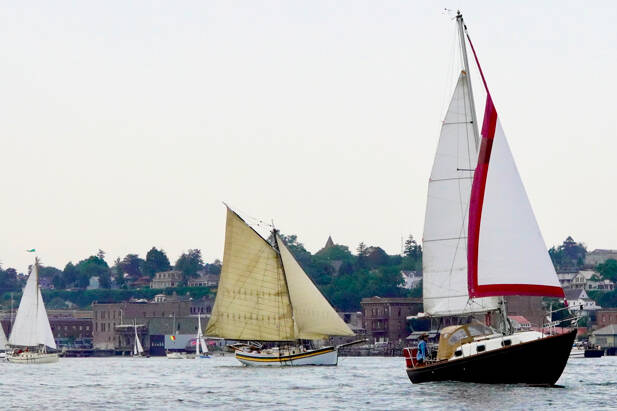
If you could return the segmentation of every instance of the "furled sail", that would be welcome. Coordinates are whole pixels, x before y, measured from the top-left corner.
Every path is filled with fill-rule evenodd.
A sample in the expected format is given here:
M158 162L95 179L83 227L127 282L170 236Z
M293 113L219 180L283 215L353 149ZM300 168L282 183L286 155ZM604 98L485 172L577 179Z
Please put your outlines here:
M13 327L9 339L9 344L13 346L21 346L34 347L40 345L44 345L51 348L56 348L54 337L51 329L38 283L38 264L35 263L29 276L25 287L24 287L22 296Z
M295 324L295 335L297 339L321 339L330 336L350 336L355 334L344 322L310 279L293 256L280 237L276 234L276 239L286 278L293 312L293 317Z
M272 246L241 219L238 215L228 208L227 215L224 256L217 294L211 317L206 330L206 335L238 340L282 341L295 339L294 326L291 306L280 258Z
M482 143L472 190L469 229L469 295L478 297L487 296L522 295L550 296L563 298L564 294L559 282L529 201L490 95L488 93L482 132Z
M443 123L436 154L428 186L428 194L423 237L423 290L424 310L427 314L435 316L455 315L494 310L498 308L498 300L494 298L478 298L470 299L468 294L467 245L467 227L470 195L477 155L473 123L474 119L470 108L471 100L466 74L463 70L460 75Z

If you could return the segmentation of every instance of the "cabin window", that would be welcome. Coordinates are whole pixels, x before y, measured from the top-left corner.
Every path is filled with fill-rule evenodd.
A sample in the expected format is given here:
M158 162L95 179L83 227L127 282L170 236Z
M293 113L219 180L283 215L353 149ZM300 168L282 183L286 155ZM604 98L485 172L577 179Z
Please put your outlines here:
M486 348L485 345L477 345L476 347L476 351L479 352L484 352Z
M508 340L503 340L501 343L501 345L505 347L506 346L510 346L512 343L510 339L506 339Z
M456 350L454 354L455 354L455 357L459 357L462 356L462 350Z

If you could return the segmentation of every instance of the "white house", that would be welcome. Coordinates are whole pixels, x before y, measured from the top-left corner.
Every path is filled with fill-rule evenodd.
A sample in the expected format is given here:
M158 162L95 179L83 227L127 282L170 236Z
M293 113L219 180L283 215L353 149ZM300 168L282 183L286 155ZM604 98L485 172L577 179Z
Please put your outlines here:
M589 297L584 289L565 289L564 291L568 305L572 311L577 311L581 310L584 315L588 315L590 311L594 311L598 310L603 307L596 305L595 301L590 298Z

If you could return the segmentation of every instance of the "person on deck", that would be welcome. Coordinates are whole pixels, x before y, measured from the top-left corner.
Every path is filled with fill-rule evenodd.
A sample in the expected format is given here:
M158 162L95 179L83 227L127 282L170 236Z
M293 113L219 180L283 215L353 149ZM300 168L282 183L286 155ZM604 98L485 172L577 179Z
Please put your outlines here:
M428 335L425 333L420 336L420 341L418 345L417 354L416 358L418 365L423 365L425 362L427 358L427 345Z

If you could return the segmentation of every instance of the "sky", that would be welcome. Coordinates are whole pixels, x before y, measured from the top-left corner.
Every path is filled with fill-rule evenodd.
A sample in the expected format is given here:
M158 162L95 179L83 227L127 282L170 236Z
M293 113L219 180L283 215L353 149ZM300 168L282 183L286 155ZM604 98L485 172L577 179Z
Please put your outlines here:
M427 185L441 124L458 71L455 23L442 7L462 9L506 134L547 245L559 244L569 235L593 248L617 248L617 161L617 81L617 28L617 5L611 1L550 1L546 2L434 1L227 1L0 2L0 186L2 197L0 208L0 264L25 272L33 257L24 251L35 247L43 263L61 268L104 250L109 264L131 252L144 257L152 246L164 249L173 263L187 249L200 248L206 262L223 257L225 202L248 218L273 222L283 233L296 235L312 253L323 247L328 236L354 250L359 242L383 247L390 254L400 253L402 237L422 237ZM482 95L476 93L477 106L483 108Z

